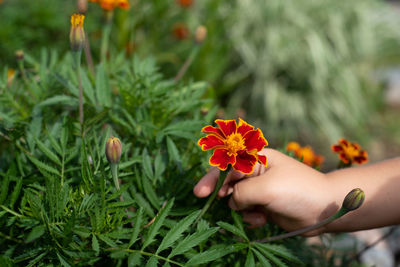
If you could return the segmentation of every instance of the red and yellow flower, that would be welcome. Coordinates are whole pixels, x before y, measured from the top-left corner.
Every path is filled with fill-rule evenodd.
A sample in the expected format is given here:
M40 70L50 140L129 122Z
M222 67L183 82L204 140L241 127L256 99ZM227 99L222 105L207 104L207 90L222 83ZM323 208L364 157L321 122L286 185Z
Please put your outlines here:
M89 0L90 2L94 2L99 4L101 8L107 11L111 11L118 7L119 8L126 10L128 10L130 7L129 0Z
M208 135L202 138L198 141L198 145L202 148L203 151L214 149L213 154L209 160L209 164L217 167L221 170L226 170L230 163L234 169L246 174L252 173L257 162L259 162L265 166L267 165L267 159L265 155L258 154L268 143L264 137L260 129L256 129L251 125L239 118L239 124L238 126L235 120L221 120L219 119L215 121L218 127L214 127L210 125L203 128L201 131Z
M189 31L187 27L184 23L176 23L173 27L172 32L173 36L179 40L184 40L188 38L189 36Z
M302 147L296 142L290 142L287 144L286 151L289 152L293 152L296 157L304 163L311 167L320 167L323 161L324 161L324 157L315 153L312 147L308 146Z
M176 0L176 1L180 6L184 8L188 8L193 5L194 0Z
M342 138L337 142L339 143L331 146L332 151L339 154L339 159L345 164L351 165L354 162L358 164L362 164L368 162L368 153L364 150L362 149L360 145L356 143L352 143L343 138Z

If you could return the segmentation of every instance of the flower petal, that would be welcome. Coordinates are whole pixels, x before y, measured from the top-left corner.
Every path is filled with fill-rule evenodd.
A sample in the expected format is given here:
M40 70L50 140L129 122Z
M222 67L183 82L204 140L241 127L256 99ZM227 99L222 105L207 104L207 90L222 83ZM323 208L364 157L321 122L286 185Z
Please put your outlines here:
M234 120L216 120L215 122L219 127L222 131L225 137L226 137L234 133L236 133L237 128L236 121Z
M201 132L209 134L213 134L222 138L223 139L225 138L224 135L220 129L216 127L214 127L210 125L206 126L202 128Z
M348 164L349 163L349 159L347 158L345 153L341 153L340 152L339 157L343 162L343 163Z
M338 145L332 145L331 148L332 151L335 152L342 152L343 150L342 146Z
M257 157L253 155L248 154L246 151L243 151L239 152L236 158L236 162L233 166L234 169L239 171L245 174L250 174L253 172L255 164L257 163Z
M223 146L225 142L218 137L214 135L210 134L205 137L203 137L198 141L198 145L202 147L201 148L203 151L212 149L217 147L218 146Z
M248 133L244 136L246 149L247 151L251 151L256 149L257 151L261 151L264 147L268 145L268 143L264 137L260 129L256 129L258 130L254 130L247 132Z
M221 170L226 170L228 166L228 164L235 164L235 157L234 155L230 155L229 157L228 152L230 151L223 149L216 149L213 154L210 158L209 163L210 165L218 167Z
M339 145L343 145L347 147L348 145L349 147L349 143L346 139L342 138L339 140Z
M237 131L239 133L243 136L245 136L246 133L252 130L254 130L254 127L246 122L240 118L239 119L239 125Z
M267 157L264 155L259 155L258 153L257 158L257 160L262 164L265 166L267 166Z

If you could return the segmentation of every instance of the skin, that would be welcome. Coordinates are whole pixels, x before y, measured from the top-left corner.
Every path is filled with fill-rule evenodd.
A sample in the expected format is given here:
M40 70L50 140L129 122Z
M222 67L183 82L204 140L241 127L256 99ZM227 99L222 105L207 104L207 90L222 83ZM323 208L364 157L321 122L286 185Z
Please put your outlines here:
M264 226L270 220L289 232L315 224L332 215L339 210L346 194L355 188L361 188L365 193L366 199L360 208L321 228L308 232L303 236L312 236L327 232L344 232L368 229L400 223L400 211L398 207L400 203L400 157L373 164L339 170L325 174L313 169L302 163L273 149L265 149L260 153L267 156L268 160L267 167L257 164L254 171L251 175L245 175L237 171L231 171L228 175L223 186L218 193L219 198L230 196L229 207L242 212L244 221L248 223L250 228ZM201 199L212 194L219 176L218 168L212 168L198 183L194 188L194 194Z

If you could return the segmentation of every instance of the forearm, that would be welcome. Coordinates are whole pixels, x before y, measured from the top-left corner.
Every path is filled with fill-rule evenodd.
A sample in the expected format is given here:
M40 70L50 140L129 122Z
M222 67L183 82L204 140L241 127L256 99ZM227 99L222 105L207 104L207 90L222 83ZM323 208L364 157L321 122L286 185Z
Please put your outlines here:
M339 208L344 197L348 192L354 188L361 188L365 193L365 202L360 208L345 215L341 218L324 227L326 232L341 232L362 230L391 225L400 223L400 158L393 159L374 164L335 171L327 174L327 178L332 184L332 193Z

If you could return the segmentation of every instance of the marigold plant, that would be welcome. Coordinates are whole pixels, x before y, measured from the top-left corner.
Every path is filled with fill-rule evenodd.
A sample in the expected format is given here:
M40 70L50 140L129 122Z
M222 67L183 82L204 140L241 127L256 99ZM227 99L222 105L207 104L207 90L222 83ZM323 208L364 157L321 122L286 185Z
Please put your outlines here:
M268 143L264 137L260 129L256 129L251 125L239 118L239 124L238 126L235 120L216 120L215 122L219 127L214 127L210 125L205 127L201 131L209 135L201 138L198 142L203 151L214 149L213 154L209 160L209 164L217 167L221 170L226 170L230 163L234 169L246 174L252 173L257 162L262 163L265 167L267 164L267 160L266 156L258 154Z

